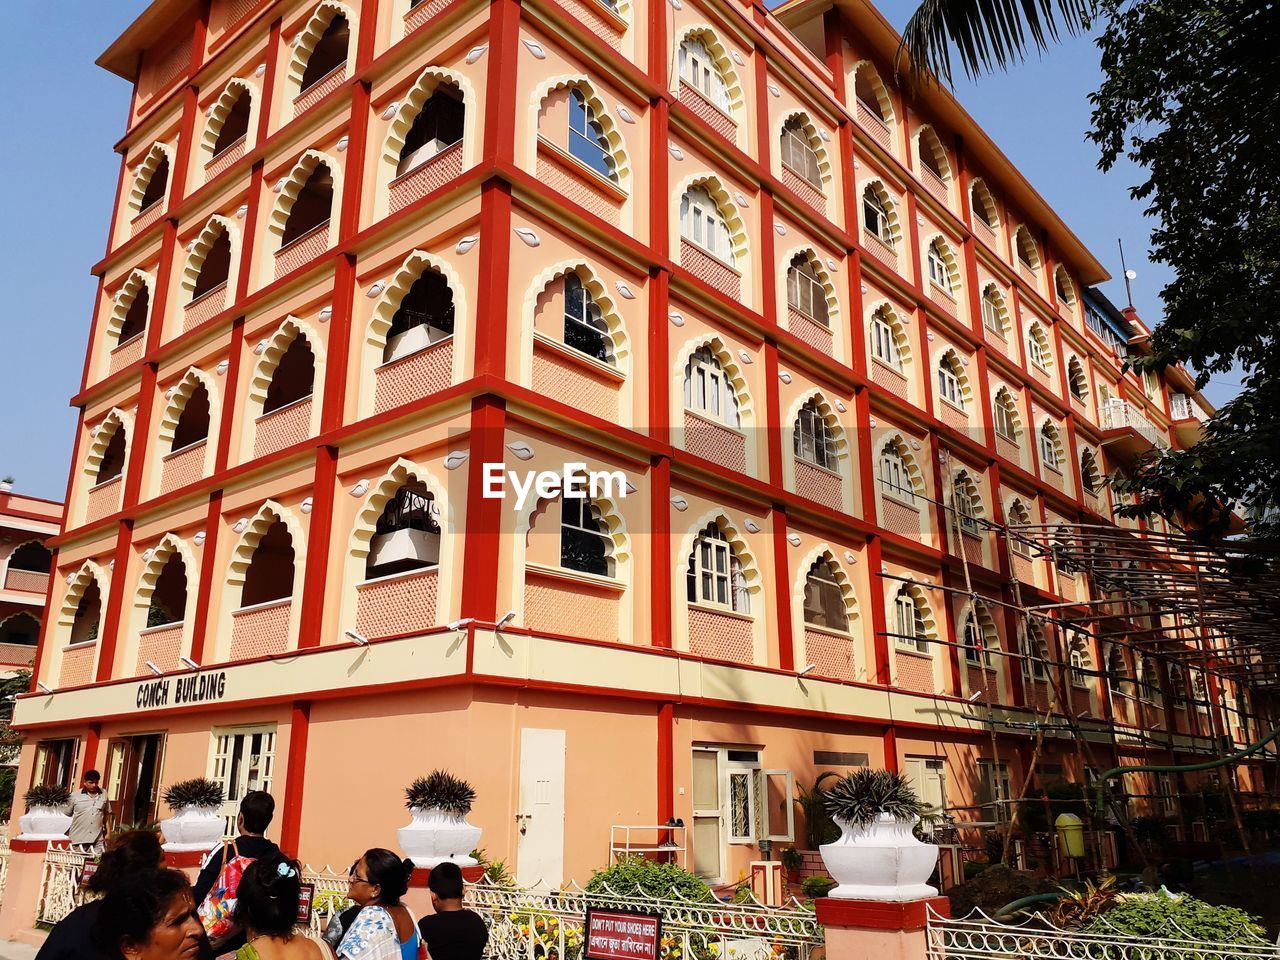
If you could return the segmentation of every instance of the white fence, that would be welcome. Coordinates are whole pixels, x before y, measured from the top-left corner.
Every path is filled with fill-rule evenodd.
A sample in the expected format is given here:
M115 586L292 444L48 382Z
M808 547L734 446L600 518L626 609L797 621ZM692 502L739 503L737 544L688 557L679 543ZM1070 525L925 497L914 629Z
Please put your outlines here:
M89 859L89 855L73 851L66 846L55 846L51 844L46 852L42 871L39 900L37 905L36 922L44 924L55 924L86 900L86 892L80 883L85 862Z
M1274 945L1241 932L1239 942L1208 943L1191 939L1181 929L1173 928L1163 937L1139 939L1118 930L1086 933L1055 928L1038 915L1023 925L1005 925L977 913L965 919L942 918L931 913L928 923L928 960L1264 960L1280 959L1280 950Z

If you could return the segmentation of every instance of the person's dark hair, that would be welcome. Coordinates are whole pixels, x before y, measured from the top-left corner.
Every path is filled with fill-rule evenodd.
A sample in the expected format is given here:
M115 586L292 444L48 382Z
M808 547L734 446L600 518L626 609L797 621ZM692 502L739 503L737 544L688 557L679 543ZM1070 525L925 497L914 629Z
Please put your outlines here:
M274 817L275 803L274 799L267 791L248 791L241 800L239 812L243 820L243 828L246 832L254 834L264 834Z
M244 871L236 892L237 898L234 917L238 924L256 935L287 936L292 932L297 918L301 880L299 863L277 852L255 859Z
M464 891L463 876L460 868L456 863L445 861L432 868L428 880L428 889L442 900L462 899Z
M130 830L117 835L110 840L107 851L101 857L98 868L88 882L88 888L95 893L105 894L122 881L130 878L137 873L158 870L164 862L164 854L159 836L156 832L148 830Z
M398 905L402 896L406 893L414 865L412 860L401 858L398 854L383 848L373 848L365 852L363 858L368 875L369 883L380 886L379 903L386 906Z
M185 894L190 897L191 885L184 873L174 869L162 869L132 874L128 883L117 884L107 893L97 917L92 936L102 955L110 960L123 960L124 946L145 944L150 941L154 929L163 919L174 897Z
M82 778L85 781L101 781L101 776L98 770L90 769L85 772Z

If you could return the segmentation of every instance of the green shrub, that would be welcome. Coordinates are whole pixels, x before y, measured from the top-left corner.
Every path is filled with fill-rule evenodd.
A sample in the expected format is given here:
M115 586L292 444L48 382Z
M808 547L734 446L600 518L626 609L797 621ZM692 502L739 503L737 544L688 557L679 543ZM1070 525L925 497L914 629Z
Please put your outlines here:
M427 776L417 778L405 791L406 807L410 809L429 809L435 807L452 816L464 817L471 811L476 795L474 788L467 782L443 770L435 770Z
M824 897L837 885L836 881L829 877L820 875L812 875L803 879L801 886L806 896L815 899Z
M40 784L29 788L24 795L25 806L28 812L37 807L62 810L69 804L71 797L71 791L64 786L56 784L52 785Z
M799 871L803 865L803 857L798 849L794 847L788 847L783 850L780 857L780 860L783 866L787 871L794 872Z
M918 798L905 776L887 770L863 768L849 773L826 792L825 803L826 810L833 818L864 827L876 821L884 813L899 822L913 822L926 808Z
M1238 908L1211 905L1187 895L1136 894L1121 898L1112 908L1085 928L1086 932L1097 933L1119 932L1135 939L1187 939L1218 945L1261 940L1265 932L1256 918Z
M588 893L612 892L624 896L638 895L653 899L668 900L675 896L680 899L696 901L713 899L710 887L693 873L673 863L659 863L640 856L629 856L603 870L595 871L585 888Z

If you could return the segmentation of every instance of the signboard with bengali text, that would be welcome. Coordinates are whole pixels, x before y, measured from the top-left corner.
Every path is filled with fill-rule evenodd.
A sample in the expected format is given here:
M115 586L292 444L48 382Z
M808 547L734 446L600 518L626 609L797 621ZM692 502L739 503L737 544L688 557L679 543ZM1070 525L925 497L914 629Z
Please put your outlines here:
M610 909L587 908L584 928L584 955L587 960L659 960L661 949L661 917L657 914Z

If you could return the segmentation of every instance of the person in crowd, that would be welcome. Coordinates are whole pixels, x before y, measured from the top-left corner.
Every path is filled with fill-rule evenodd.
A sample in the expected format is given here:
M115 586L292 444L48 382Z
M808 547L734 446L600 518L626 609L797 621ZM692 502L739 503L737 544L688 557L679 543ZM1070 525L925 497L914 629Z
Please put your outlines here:
M108 960L199 960L206 943L203 927L196 916L190 883L181 870L161 869L135 873L125 882L116 884L104 898L93 929L93 938L99 952L80 955L87 957L99 956Z
M237 837L214 848L204 863L194 886L194 894L198 908L198 914L218 955L233 953L245 944L245 936L233 919L239 883L244 872L252 862L262 857L280 854L279 846L264 836L273 818L275 805L273 797L265 791L248 791L242 799L237 817Z
M338 957L347 960L418 960L420 940L414 918L400 900L407 890L414 863L387 849L375 848L367 851L350 869L348 897L361 908L344 931L336 952Z
M134 830L116 835L110 840L96 871L88 881L88 890L100 897L122 883L128 882L134 875L159 869L163 865L164 857L159 834L146 830ZM75 909L51 929L35 960L79 960L95 955L91 935L103 903L102 899L93 899Z
M330 955L325 946L308 937L294 934L299 905L301 881L299 864L279 853L257 858L245 870L238 887L234 918L247 941L235 954L236 960L329 960Z
M68 833L68 840L74 850L96 854L102 851L102 841L105 835L105 819L107 796L100 786L101 776L97 770L90 769L84 774L80 788L73 792L70 799L72 820Z
M478 913L463 907L464 880L461 870L456 863L445 862L433 867L428 879L428 886L435 913L419 920L420 935L432 960L480 960L488 941L488 927Z

